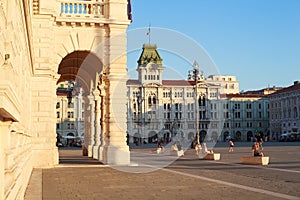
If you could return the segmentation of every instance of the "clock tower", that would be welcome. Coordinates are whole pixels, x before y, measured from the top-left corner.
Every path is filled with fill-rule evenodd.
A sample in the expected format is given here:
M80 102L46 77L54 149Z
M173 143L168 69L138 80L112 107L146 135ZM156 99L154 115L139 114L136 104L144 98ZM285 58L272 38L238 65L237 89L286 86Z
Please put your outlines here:
M162 72L164 68L162 65L162 59L157 50L157 45L155 44L144 44L143 46L143 50L140 57L137 62L138 62L138 68L137 66L138 76L139 82L143 85L151 83L155 83L159 85L163 84L162 83Z

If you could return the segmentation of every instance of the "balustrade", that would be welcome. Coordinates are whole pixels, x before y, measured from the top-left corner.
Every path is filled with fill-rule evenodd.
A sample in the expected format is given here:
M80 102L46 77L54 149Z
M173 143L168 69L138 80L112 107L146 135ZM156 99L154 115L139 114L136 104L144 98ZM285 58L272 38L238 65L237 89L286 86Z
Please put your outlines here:
M75 16L82 17L80 16L91 17L89 16L96 17L103 17L104 13L104 4L103 2L93 1L61 1L60 6L60 15L63 15L67 17L71 17Z

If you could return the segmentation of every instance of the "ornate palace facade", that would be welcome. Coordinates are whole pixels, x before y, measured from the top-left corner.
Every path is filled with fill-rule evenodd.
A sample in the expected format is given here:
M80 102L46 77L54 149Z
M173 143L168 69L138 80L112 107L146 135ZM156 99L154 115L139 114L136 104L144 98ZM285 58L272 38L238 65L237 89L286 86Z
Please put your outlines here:
M175 137L179 137L189 139L195 138L197 126L200 134L200 140L204 140L205 136L208 135L207 140L217 140L220 131L222 127L220 123L224 117L218 112L224 108L220 106L220 94L223 89L220 81L214 81L211 76L208 81L203 75L198 73L194 77L189 80L163 80L163 72L164 68L162 64L162 59L158 53L156 45L146 43L143 47L143 51L138 61L138 80L130 80L127 82L128 94L128 129L129 143L142 143L155 142L158 140L170 141ZM235 80L236 87L239 87ZM197 98L197 105L194 103ZM194 115L198 111L199 115ZM196 121L200 122L197 125Z
M145 44L138 62L138 80L128 80L127 84L128 92L128 110L127 114L128 132L128 143L149 143L161 140L168 142L175 138L181 137L188 139L197 138L197 131L200 137L200 141L224 141L229 134L233 138L239 141L249 141L259 132L267 134L269 130L268 100L267 95L257 94L245 95L247 94L239 94L238 83L235 76L210 75L206 79L203 74L197 74L196 78L190 74L187 80L163 80L163 70L162 59L158 53L156 45Z

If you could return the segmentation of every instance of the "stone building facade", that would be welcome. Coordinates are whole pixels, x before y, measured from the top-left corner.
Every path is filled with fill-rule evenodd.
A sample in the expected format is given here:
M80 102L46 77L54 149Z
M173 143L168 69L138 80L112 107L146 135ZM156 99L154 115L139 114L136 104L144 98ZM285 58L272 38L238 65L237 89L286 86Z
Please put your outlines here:
M79 146L83 143L84 133L84 111L85 107L82 92L82 87L75 88L78 90L77 94L73 97L70 96L70 92L74 89L74 83L70 82L63 82L59 84L57 90L56 116L57 118L56 128L57 138L58 142L65 146L75 146L77 140Z
M156 45L152 44L145 44L138 62L138 80L128 80L127 84L128 92L128 108L127 124L128 142L137 144L157 142L159 139L165 142L169 142L175 139L182 138L189 140L196 138L198 131L201 141L205 140L209 141L212 140L216 141L223 127L223 109L220 97L224 87L220 84L222 80L214 81L210 78L206 80L203 74L197 74L196 78L188 80L163 80L163 72L164 68L162 64L162 59L159 54ZM238 88L238 83L236 82Z
M219 83L223 89L223 93L228 94L236 94L240 93L239 88L239 83L236 78L236 76L229 76L215 75L211 75L207 77L206 80L207 83L211 83L216 84L214 83Z
M237 141L253 141L255 137L260 132L264 137L270 135L269 124L269 102L268 95L264 94L226 94L226 99L227 103L225 105L226 111L224 112L226 119L224 124L222 141L225 141L226 137L230 135L232 139L233 138Z
M274 93L269 95L270 103L270 120L271 138L274 140L279 140L281 134L286 133L300 133L300 83L296 80L293 85L282 89Z
M128 92L128 108L127 125L128 142L137 144L154 142L161 140L168 142L179 136L187 139L196 138L198 131L200 138L200 142L205 141L225 141L228 135L238 141L251 141L256 135L259 132L265 135L269 135L269 101L266 94L239 94L239 84L235 76L231 76L211 75L205 78L203 74L199 74L197 84L193 79L181 80L163 80L163 70L162 59L159 54L156 45L145 44L139 60L137 69L138 75L138 80L128 80L127 84Z
M57 83L68 80L81 82L83 86L85 109L88 113L85 117L86 142L84 147L89 150L89 156L110 164L128 164L130 160L129 148L126 144L126 129L119 127L126 127L126 53L126 30L131 21L127 0L85 1L35 0L17 0L13 1L0 1L0 199L22 199L33 167L52 167L58 164L58 151L56 145L56 104L57 100L56 91ZM113 106L124 112L118 115L112 113ZM121 90L114 90L117 86Z

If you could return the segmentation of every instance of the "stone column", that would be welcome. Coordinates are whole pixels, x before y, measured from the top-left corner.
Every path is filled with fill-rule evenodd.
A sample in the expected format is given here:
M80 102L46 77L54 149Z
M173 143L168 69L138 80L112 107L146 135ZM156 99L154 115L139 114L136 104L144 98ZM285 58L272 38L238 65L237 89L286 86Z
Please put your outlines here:
M95 102L95 113L94 128L95 126L94 143L95 141L93 148L93 158L98 159L99 157L99 153L100 139L101 129L100 125L101 113L101 108L100 104L101 104L100 92L97 88L94 92Z
M95 142L94 138L95 136L95 128L94 124L95 118L95 101L93 96L91 95L88 96L89 102L89 121L87 122L89 127L89 132L88 141L89 139L88 148L88 157L93 157L93 149Z
M112 80L111 84L113 85L110 89L110 94L114 100L111 100L107 106L109 110L106 115L106 121L109 125L109 131L107 137L109 140L107 148L107 158L106 162L109 164L119 164L123 165L130 164L130 155L129 148L126 143L126 131L127 127L126 120L126 81L120 77L115 77L111 76L109 80ZM120 85L116 83L121 81Z
M112 25L110 24L106 33L109 38L108 46L104 47L109 51L109 64L106 72L105 84L104 88L105 92L104 101L105 119L104 136L103 140L109 140L102 145L102 162L109 164L125 165L130 163L130 155L129 148L126 143L127 120L126 116L127 90L126 81L128 80L126 62L126 31L127 25L122 26L118 25Z
M101 129L101 135L100 140L101 144L99 150L99 158L98 156L99 161L104 162L102 163L107 163L107 148L109 145L109 140L108 136L109 130L109 125L107 122L106 118L108 115L107 116L107 111L108 107L105 105L107 105L107 101L105 89L105 82L106 76L101 75L102 80L102 84L99 87L100 92L101 90L101 117L100 121Z
M37 131L35 137L32 137L32 151L33 149L32 158L34 167L52 167L58 164L58 150L55 144L56 142L56 129L55 125L57 119L55 115L56 107L55 107L57 99L56 92L56 84L57 78L45 75L46 73L39 75L35 75L32 80L32 89L31 93L32 95L31 99L32 107L32 127L35 127Z
M91 131L90 124L90 104L89 100L85 95L83 98L85 107L84 110L84 143L82 148L84 157L85 156L88 156L88 147L91 141L90 140Z

